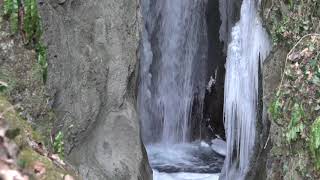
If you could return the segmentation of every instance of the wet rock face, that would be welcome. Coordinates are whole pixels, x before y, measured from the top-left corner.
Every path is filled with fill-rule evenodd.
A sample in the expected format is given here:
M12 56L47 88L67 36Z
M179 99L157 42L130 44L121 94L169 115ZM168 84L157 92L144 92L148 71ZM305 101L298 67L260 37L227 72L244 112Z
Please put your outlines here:
M285 61L288 50L284 48L278 48L277 50L273 51L268 59L264 62L263 75L263 86L264 90L263 95L263 112L262 121L268 123L267 130L268 139L264 138L265 139L260 141L264 143L264 148L260 157L260 166L264 168L263 172L265 176L264 179L279 179L269 173L274 169L278 170L283 168L278 165L275 159L270 153L272 146L279 146L272 142L277 139L278 140L282 138L278 133L277 126L272 125L272 120L268 111L269 106L271 102L272 102L281 80L281 75L283 71L285 65ZM257 174L262 172L257 170Z
M207 82L208 84L204 102L204 118L200 126L201 131L200 136L205 139L210 138L215 134L225 138L225 133L223 121L224 86L225 74L226 51L230 38L232 28L239 19L240 17L240 10L242 1L230 0L221 0L219 1L208 1L207 8L206 17L208 33L208 67Z
M208 42L208 68L207 81L208 83L204 103L204 130L200 131L202 132L201 136L210 139L212 135L217 134L224 138L225 134L223 120L223 112L224 90L224 83L225 71L224 64L225 66L226 57L223 51L223 42L219 39L220 35L219 32L221 24L219 9L219 1L209 1L207 8L207 16Z
M47 84L52 101L51 103L58 116L55 127L64 132L66 139L66 147L67 158L77 167L81 174L86 179L151 179L151 173L144 148L141 141L138 122L135 109L136 100L134 96L137 58L136 53L138 47L140 18L138 12L138 1L123 0L119 1L103 0L70 0L62 1L51 0L40 2L39 7L41 12L44 30L44 41L48 48L48 79Z

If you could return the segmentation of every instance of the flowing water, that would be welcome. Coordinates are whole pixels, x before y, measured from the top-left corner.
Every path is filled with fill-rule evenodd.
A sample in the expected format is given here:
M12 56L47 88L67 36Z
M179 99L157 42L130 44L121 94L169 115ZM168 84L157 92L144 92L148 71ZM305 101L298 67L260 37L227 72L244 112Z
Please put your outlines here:
M263 28L257 12L258 3L253 0L243 0L240 20L232 29L232 33L228 33L228 26L231 30L230 24L227 20L230 15L222 8L231 8L228 4L232 4L233 0L220 1L220 10L222 21L222 25L220 33L221 37L228 45L226 49L227 54L224 110L227 145L220 141L214 141L212 148L208 145L198 142L191 143L191 115L195 107L198 112L202 112L202 104L204 96L206 83L207 40L205 16L206 0L142 0L143 28L140 52L140 66L138 100L138 107L142 130L142 137L147 149L149 159L151 166L154 170L154 180L179 180L196 179L211 180L218 179L218 174L221 170L224 161L224 175L221 179L242 179L247 170L255 141L255 124L257 117L258 80L259 59L263 60L271 47L266 33Z
M229 45L228 50L226 67L225 88L225 96L224 107L225 123L227 142L227 154L225 164L226 179L243 179L248 170L253 148L255 141L255 128L257 116L258 88L259 65L266 57L270 49L270 42L267 34L263 27L257 11L258 3L252 0L244 0L241 9L241 14L240 21L233 27L231 35L232 40Z
M138 104L142 126L143 139L146 144L151 143L160 142L168 144L186 142L190 141L190 118L194 101L203 102L206 71L205 67L207 51L205 15L205 1L201 0L159 0L157 1L143 0L142 7L145 26L143 32L142 52L140 66L140 84ZM201 104L197 107L202 112Z
M197 107L197 112L202 112L202 104L204 96L206 83L207 40L205 16L206 1L202 0L142 0L142 10L144 23L140 56L140 80L138 96L138 106L142 128L143 140L146 145L151 167L154 169L154 179L163 180L207 179L218 178L215 174L220 172L223 164L224 157L214 152L209 146L203 147L200 142L190 142L191 118L192 111Z

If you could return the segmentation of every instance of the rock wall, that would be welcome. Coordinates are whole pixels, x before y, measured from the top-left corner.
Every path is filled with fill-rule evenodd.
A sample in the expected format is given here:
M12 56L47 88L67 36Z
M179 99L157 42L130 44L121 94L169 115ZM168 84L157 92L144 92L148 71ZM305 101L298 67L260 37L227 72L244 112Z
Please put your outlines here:
M49 94L52 98L50 103L57 114L56 128L53 133L62 130L65 136L65 149L68 159L78 170L85 179L136 180L134 179L146 180L152 178L145 150L141 140L138 120L136 114L135 84L136 74L137 55L140 27L139 3L135 0L122 0L118 1L106 0L51 0L38 2L42 18L44 30L44 40L48 53L48 78L47 85Z
M314 102L319 96L314 97L313 91L317 92L314 87L316 83L307 80L296 74L310 74L307 78L311 79L315 76L310 67L310 62L314 61L319 66L319 57L316 57L314 52L319 46L312 44L317 42L317 38L309 36L312 34L319 34L320 30L319 20L320 16L319 9L320 5L320 1L286 1L262 0L262 5L261 14L272 39L274 47L268 60L264 62L263 75L263 119L270 124L270 129L269 134L264 146L263 155L265 160L259 162L260 166L264 166L264 179L270 179L274 180L281 179L319 179L319 172L316 165L317 160L317 156L314 157L310 152L310 141L313 137L311 130L312 124L319 115L319 111L315 110ZM302 112L293 107L297 104L303 107L303 118L293 116ZM303 125L302 130L294 131L293 137L288 136L297 125ZM290 56L297 53L299 56ZM299 91L294 91L296 86ZM302 69L308 69L305 73ZM269 129L269 127L264 126L264 128Z
M242 1L232 0L222 0L218 1L208 1L207 6L206 12L206 16L208 40L208 62L207 60L208 68L207 77L206 81L208 85L205 95L204 104L203 120L200 126L200 135L202 139L211 139L213 135L218 135L223 138L225 138L225 133L223 121L224 86L225 73L226 51L229 41L231 41L231 36L230 38L232 28L239 19L240 17L240 10Z

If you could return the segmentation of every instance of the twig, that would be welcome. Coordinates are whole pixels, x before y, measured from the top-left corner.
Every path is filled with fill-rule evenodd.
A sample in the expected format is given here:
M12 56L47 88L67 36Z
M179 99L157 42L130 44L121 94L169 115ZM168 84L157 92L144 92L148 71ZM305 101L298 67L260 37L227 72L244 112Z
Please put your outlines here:
M265 144L264 148L265 150L267 146L270 139L270 132L267 139L267 140Z

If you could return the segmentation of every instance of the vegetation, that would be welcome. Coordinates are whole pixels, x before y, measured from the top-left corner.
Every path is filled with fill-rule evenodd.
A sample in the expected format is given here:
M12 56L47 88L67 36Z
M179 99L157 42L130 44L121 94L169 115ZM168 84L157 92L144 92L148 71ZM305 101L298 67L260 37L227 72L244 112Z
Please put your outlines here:
M35 48L38 58L38 62L40 66L43 82L46 83L47 75L47 62L46 49L41 42L42 30L41 19L38 11L37 4L37 0L4 0L4 15L8 18L10 22L11 32L13 34L17 34L17 33L21 34L23 41L30 46Z
M281 83L276 96L270 106L269 111L273 120L279 127L283 137L283 141L280 148L284 151L289 151L283 154L288 154L291 158L296 157L305 157L304 163L300 163L299 168L304 170L301 174L304 178L308 173L318 178L317 172L320 167L320 153L319 149L320 137L320 122L319 118L320 114L320 35L314 34L303 36L294 46L287 56L287 62L284 71ZM314 166L308 164L308 161L313 162ZM309 148L304 145L308 144Z
M18 7L18 0L4 0L4 15L7 16L10 22L10 24L11 32L14 33L18 32Z
M284 45L290 48L304 36L310 33L313 33L319 30L320 10L320 1L316 0L300 0L302 1L291 0L287 1L283 0L277 1L272 1L271 9L266 16L267 16L268 21L273 41L275 45Z
M7 162L3 159L0 163L1 167L1 177L6 170L12 170L12 171L7 173L7 176L13 176L13 170L24 175L25 179L44 179L48 180L65 179L64 177L67 176L71 177L69 173L76 177L72 170L58 157L55 154L49 153L43 145L44 137L40 134L33 130L33 129L27 121L21 118L17 112L16 112L14 107L5 97L0 95L0 119L1 123L0 130L2 131L6 131L5 136L0 135L1 139L6 141L1 146L1 153L4 153L2 149L7 147L7 151L12 154L10 156L2 156L5 158L9 158ZM14 142L20 150L17 153L15 149L15 145L8 146L13 143L10 141L14 141ZM5 129L3 124L7 123L9 128ZM57 141L61 146L61 139L57 137ZM4 167L10 165L7 169ZM5 139L10 137L10 140ZM15 160L18 163L14 163ZM11 156L13 154L15 156Z
M288 1L272 1L271 9L264 16L270 31L275 47L281 46L290 50L285 60L285 67L281 82L274 99L268 108L279 135L283 137L274 142L278 147L273 147L273 154L278 157L282 165L282 173L285 178L288 173L290 178L292 178L293 171L298 171L301 177L315 178L319 178L320 162L320 122L319 118L320 114L320 27L320 1L316 0ZM292 160L300 162L298 163L291 163ZM295 164L296 168L292 167Z
M268 0L267 2L271 2L269 9L264 12L264 18L271 35L275 49L287 50L288 53L285 59L277 59L277 61L285 61L285 66L282 76L280 85L269 107L269 112L272 119L273 146L271 152L275 163L273 171L275 178L286 179L320 179L320 119L320 35L320 0L303 0L299 1L293 0Z
M59 131L57 135L55 137L53 144L53 148L55 153L59 154L59 156L63 158L64 156L64 148L63 135L61 131Z
M310 144L310 149L312 153L312 155L315 160L315 162L317 169L320 169L320 117L318 117L314 122L311 127Z
M63 157L64 146L63 141L63 136L59 135L53 140L50 139L52 126L55 116L53 112L47 107L48 97L45 92L45 88L44 84L47 78L47 57L46 48L41 42L42 31L40 18L37 6L37 0L5 0L1 7L0 15L3 17L2 22L0 38L1 43L7 45L7 51L3 53L3 58L6 59L0 68L0 95L8 98L13 104L20 103L19 107L15 108L22 114L22 116L32 122L33 131L37 130L43 134L45 138L40 142L48 147L52 148L52 153L58 153L60 157Z

